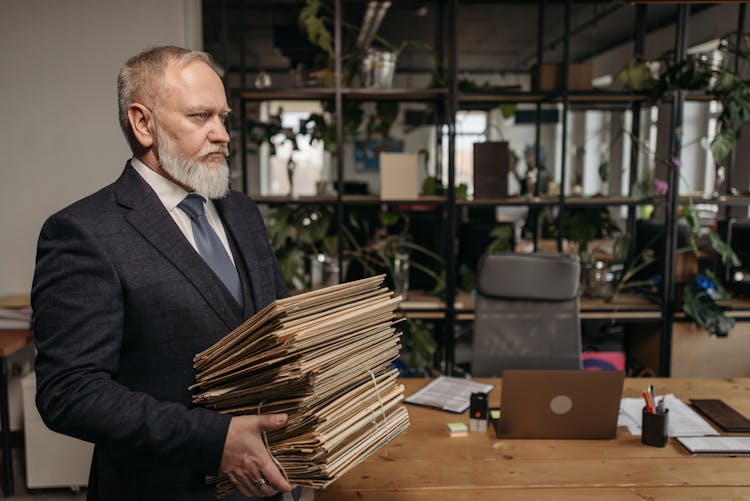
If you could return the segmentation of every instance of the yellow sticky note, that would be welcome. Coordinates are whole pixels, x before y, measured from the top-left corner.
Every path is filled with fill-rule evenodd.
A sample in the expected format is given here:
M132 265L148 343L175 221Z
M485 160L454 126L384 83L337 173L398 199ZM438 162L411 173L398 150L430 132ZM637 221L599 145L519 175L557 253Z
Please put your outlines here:
M448 430L451 436L461 436L468 435L468 429L467 425L461 422L455 422L453 423L447 423Z

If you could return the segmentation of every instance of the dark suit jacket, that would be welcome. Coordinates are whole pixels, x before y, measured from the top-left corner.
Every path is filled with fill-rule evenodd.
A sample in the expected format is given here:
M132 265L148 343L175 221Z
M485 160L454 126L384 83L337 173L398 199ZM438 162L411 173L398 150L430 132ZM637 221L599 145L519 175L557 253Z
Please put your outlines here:
M50 217L41 230L32 294L36 348L37 407L49 428L96 444L88 499L115 500L214 500L212 488L205 486L204 474L217 474L230 417L192 406L189 386L194 382L193 355L210 346L252 314L275 299L288 294L267 237L259 210L247 196L235 192L215 203L227 232L244 287L245 304L243 309L189 243L148 184L127 164L120 178L111 185Z

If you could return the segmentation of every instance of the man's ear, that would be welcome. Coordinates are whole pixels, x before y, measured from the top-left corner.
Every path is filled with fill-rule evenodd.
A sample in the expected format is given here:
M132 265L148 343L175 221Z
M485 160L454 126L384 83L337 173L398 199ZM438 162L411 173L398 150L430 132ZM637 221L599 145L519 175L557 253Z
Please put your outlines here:
M154 118L152 113L148 108L141 104L137 103L132 103L128 109L128 117L131 127L136 139L144 149L150 148L155 142L154 134L155 130L153 122Z

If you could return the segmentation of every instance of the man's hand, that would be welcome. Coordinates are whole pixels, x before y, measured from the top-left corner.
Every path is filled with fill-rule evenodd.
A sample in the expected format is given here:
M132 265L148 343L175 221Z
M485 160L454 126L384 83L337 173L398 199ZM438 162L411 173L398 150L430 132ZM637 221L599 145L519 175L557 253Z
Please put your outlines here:
M258 416L235 416L231 419L226 438L220 468L243 495L251 495L263 497L271 496L279 492L289 492L292 488L281 473L270 456L263 441L262 432L275 430L283 426L287 420L287 414L270 414Z

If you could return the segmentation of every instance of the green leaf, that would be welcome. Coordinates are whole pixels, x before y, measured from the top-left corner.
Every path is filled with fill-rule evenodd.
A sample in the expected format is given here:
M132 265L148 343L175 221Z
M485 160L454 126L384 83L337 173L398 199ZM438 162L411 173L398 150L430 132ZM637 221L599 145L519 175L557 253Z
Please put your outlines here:
M499 106L503 118L507 119L515 115L517 107L516 103L504 103Z
M463 263L459 268L458 277L458 281L461 288L465 291L470 292L476 289L477 278L475 273L467 264Z
M721 257L721 262L726 266L737 267L741 265L741 262L730 246L722 240L720 236L712 230L709 234L712 247L717 254Z
M318 12L321 7L321 2L318 0L307 0L306 6L301 9L298 20L302 28L307 35L309 41L320 48L329 55L332 60L335 56L331 40L333 40L322 18L318 16Z
M697 243L697 239L701 234L701 227L700 222L697 217L689 206L682 206L681 210L682 214L686 221L690 230L689 235L689 242L692 252L697 256L699 255L699 251Z
M382 212L379 214L379 218L382 225L386 227L394 226L399 221L399 215L397 214L386 212Z
M726 316L724 312L704 290L700 289L694 284L685 284L683 292L683 311L699 325L706 329L710 334L720 336L727 336L735 324L734 319Z
M512 227L505 225L497 226L490 231L489 235L495 239L490 243L485 251L486 253L503 252L507 252L512 250L511 246L512 236Z
M715 162L717 163L722 161L731 151L735 142L735 133L732 131L725 128L722 128L714 137L711 143L711 148Z
M442 183L439 182L437 178L433 176L429 176L424 179L422 186L422 195L431 196L437 195L443 192L443 188Z
M731 297L724 287L721 284L711 269L705 269L705 275L711 280L719 295L721 300L725 300L726 301L731 299Z
M399 105L398 101L378 101L376 105L376 111L380 124L378 129L383 139L387 139L389 137L391 126L398 116L399 110Z

